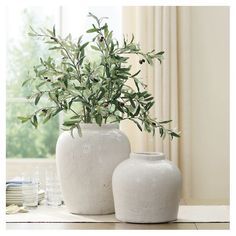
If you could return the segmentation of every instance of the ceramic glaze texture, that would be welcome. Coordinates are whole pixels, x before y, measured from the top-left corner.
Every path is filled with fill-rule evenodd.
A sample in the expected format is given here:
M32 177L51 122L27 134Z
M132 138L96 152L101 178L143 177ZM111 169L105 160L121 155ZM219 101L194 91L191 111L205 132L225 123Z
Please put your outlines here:
M82 133L82 137L79 137L77 130L74 130L74 139L69 132L63 132L58 139L56 149L56 155L57 167L61 183L62 191L65 204L71 213L80 214L103 214L114 213L114 205L112 191L112 174L116 166L121 162L129 157L130 151L130 145L127 137L119 130L117 125L112 124L108 125L99 126L95 124L81 124Z
M112 185L113 183L113 193L115 204L115 208L116 218L124 222L143 223L155 223L172 221L177 219L181 187L181 175L177 167L171 162L165 159L164 154L160 153L132 153L129 158L118 165L113 174Z

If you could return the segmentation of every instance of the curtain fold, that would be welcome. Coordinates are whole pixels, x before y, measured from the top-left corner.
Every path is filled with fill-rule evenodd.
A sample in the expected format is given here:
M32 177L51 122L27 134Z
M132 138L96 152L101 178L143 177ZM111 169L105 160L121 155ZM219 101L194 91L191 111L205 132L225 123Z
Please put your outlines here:
M157 51L165 51L164 58L162 65L156 62L152 68L146 64L139 65L137 56L130 59L135 73L141 66L143 82L147 84L149 92L152 93L155 99L155 104L152 110L150 111L152 116L157 118L159 121L172 119L170 126L172 128L177 128L180 130L190 123L190 119L189 114L184 107L190 99L189 88L189 57L188 53L190 28L189 30L189 7L159 6L133 6L129 7L123 7L123 33L127 36L134 34L137 43L139 42L143 51L149 51L153 49ZM132 152L158 151L165 153L166 157L175 163L181 170L184 177L183 192L185 197L189 197L191 191L190 164L189 156L190 152L189 149L190 145L188 140L189 136L188 132L182 135L180 140L176 139L170 140L168 136L164 140L160 138L157 131L155 137L145 132L140 132L136 127L128 121L121 122L121 128L127 135L131 143L131 148Z

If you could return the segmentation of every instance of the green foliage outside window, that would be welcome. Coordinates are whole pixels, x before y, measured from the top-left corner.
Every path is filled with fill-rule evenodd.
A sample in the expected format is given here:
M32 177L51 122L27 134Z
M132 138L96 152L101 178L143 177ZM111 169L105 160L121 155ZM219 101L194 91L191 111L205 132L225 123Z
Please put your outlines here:
M40 158L53 157L55 152L55 146L59 131L59 123L58 118L52 120L40 130L34 130L28 125L22 126L20 121L17 118L20 114L25 113L32 112L34 108L22 99L24 97L30 94L31 90L26 87L21 88L22 83L28 76L29 71L33 66L39 62L38 57L47 56L48 52L43 44L39 42L31 40L31 39L28 35L29 25L44 25L46 26L51 25L52 19L44 16L42 21L39 16L39 12L38 8L28 10L22 10L22 19L24 23L21 34L12 39L9 39L7 46L7 89L6 120L6 155L9 159L10 157L23 158L38 157ZM46 104L46 100L41 102ZM18 21L13 23L18 24Z

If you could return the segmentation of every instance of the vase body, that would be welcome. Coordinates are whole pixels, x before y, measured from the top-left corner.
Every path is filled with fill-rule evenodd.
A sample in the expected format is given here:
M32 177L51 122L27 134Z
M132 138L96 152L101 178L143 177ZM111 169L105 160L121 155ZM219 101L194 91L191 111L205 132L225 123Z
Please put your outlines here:
M123 222L142 223L156 223L172 221L177 219L181 187L181 174L177 167L171 161L165 160L164 153L131 153L130 158L124 161L117 166L113 174L112 184L113 186L113 193L115 205L115 210L116 218Z
M121 162L129 157L130 151L130 145L127 137L118 129L118 125L111 124L103 125L100 127L96 124L82 124L81 127L82 133L82 137L79 136L77 130L73 130L73 138L69 131L65 131L59 136L56 147L56 155L57 169L60 179L63 197L66 206L71 213L80 214L105 214L114 213L114 204L112 192L112 174L116 166Z

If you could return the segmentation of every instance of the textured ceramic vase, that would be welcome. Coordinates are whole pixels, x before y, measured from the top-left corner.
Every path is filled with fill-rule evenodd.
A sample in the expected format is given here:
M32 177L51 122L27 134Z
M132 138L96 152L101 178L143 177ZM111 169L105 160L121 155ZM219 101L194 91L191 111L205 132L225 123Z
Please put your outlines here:
M165 159L164 153L131 153L130 158L124 161L117 166L113 174L112 184L113 186L113 193L115 205L115 210L116 218L123 222L142 223L156 223L172 221L177 219L181 187L181 174L177 167L171 162Z
M63 197L65 204L71 213L80 214L103 214L114 213L114 204L112 192L112 174L116 166L125 159L129 158L130 150L130 146L128 138L118 129L118 125L111 124L103 125L100 127L96 124L81 124L82 133L82 137L79 136L76 129L73 133L74 139L71 135L69 131L64 132L59 136L56 147L56 154L57 168L61 184Z

